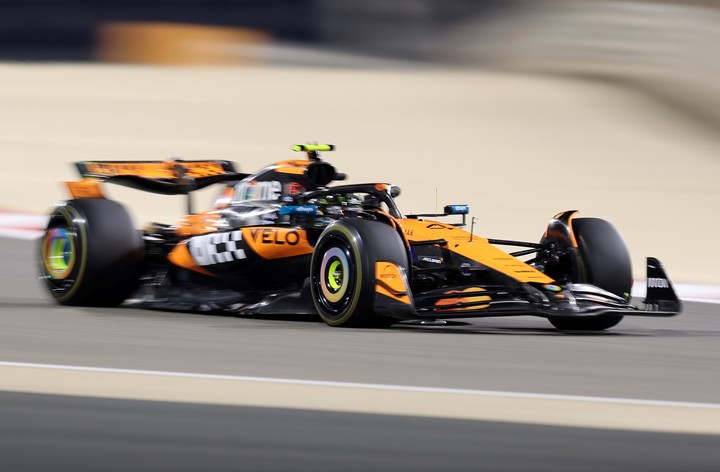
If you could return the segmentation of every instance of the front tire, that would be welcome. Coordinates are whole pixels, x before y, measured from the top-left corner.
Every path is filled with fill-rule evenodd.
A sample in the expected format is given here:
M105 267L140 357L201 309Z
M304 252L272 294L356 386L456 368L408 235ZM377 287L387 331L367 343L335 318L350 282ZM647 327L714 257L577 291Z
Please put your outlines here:
M384 327L394 323L394 319L381 316L374 312L375 290L375 261L390 261L407 271L408 262L405 247L399 235L388 224L358 218L352 219L338 220L327 227L319 238L312 256L310 277L313 302L320 317L330 326L359 327Z
M578 245L579 255L583 272L583 280L575 281L589 283L629 300L633 282L631 261L628 249L621 235L613 225L604 220L596 218L577 218L572 220L572 226ZM555 328L566 330L575 330L596 331L608 329L616 325L623 319L622 315L607 315L601 315L573 318L548 318Z
M137 286L140 268L144 257L144 245L140 232L135 229L131 217L123 206L115 201L103 199L79 199L67 201L53 211L41 241L40 256L41 273L52 296L59 304L77 306L115 306L123 302Z

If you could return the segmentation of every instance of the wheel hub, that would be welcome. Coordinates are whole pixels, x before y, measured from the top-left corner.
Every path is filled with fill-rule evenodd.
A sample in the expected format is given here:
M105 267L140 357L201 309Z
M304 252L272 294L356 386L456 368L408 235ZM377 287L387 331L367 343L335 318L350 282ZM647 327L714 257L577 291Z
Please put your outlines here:
M347 282L349 274L348 273L349 261L344 251L338 247L331 247L324 253L321 263L320 269L321 279L320 288L323 296L329 303L334 304L341 303L348 291L348 286Z

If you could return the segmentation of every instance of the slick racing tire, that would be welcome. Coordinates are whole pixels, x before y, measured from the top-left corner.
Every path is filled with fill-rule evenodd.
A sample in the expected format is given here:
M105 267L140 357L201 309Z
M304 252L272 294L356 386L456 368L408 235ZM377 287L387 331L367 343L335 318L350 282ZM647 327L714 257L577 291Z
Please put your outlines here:
M396 321L392 319L374 313L375 289L375 261L391 261L407 272L408 268L407 252L401 239L394 229L385 223L357 218L335 221L323 231L315 247L311 261L310 282L313 302L320 317L330 326L357 327L386 327Z
M580 258L584 273L584 282L589 283L629 300L633 281L630 255L624 240L616 228L605 220L594 218L577 218L572 220L572 226L578 245ZM616 325L623 319L623 315L598 315L574 318L548 318L555 328L565 330L582 330L597 331L607 329Z
M137 286L140 268L144 257L144 244L140 232L134 228L132 219L123 206L114 201L103 199L79 199L65 202L53 211L40 244L40 259L41 273L52 296L62 305L87 306L115 306L123 302Z

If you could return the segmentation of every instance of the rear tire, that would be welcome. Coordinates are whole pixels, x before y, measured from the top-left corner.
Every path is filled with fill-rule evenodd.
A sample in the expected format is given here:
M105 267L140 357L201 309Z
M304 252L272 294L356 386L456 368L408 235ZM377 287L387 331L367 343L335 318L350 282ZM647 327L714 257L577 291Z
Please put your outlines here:
M379 222L354 218L335 221L324 230L317 243L312 257L310 279L313 302L320 317L330 326L357 327L386 327L394 323L394 319L378 315L374 312L375 290L375 261L391 261L407 271L408 262L405 247L399 235L389 225Z
M578 244L579 254L584 274L584 280L575 281L589 283L629 300L633 282L631 261L628 249L622 237L616 228L605 220L594 218L577 218L572 220L573 231ZM595 331L604 330L616 325L623 319L623 315L598 315L574 318L548 318L555 328L565 330L580 330Z
M131 217L123 206L115 201L103 199L80 199L67 201L52 212L40 245L40 263L42 275L52 296L61 304L77 306L115 306L123 302L137 286L139 273L144 256L144 245L141 234L134 226Z

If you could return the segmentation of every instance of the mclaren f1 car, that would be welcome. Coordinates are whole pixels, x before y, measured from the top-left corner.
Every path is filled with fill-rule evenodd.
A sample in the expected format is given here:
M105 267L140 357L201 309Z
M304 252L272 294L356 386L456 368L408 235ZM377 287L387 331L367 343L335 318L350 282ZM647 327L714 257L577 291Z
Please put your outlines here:
M127 303L164 310L229 312L241 315L306 314L317 315L330 326L386 326L399 321L518 315L534 315L547 318L559 330L601 330L613 327L626 315L671 316L681 312L681 304L661 263L656 258L647 258L647 293L642 303L631 300L632 274L629 252L619 232L604 219L576 217L577 211L564 211L552 217L539 243L480 237L465 229L468 205L447 205L441 214L403 215L395 202L401 189L388 183L330 185L347 177L319 155L335 146L322 144L292 146L307 157L280 161L253 174L238 173L230 161L96 161L75 163L82 179L67 183L71 199L55 204L39 248L42 277L55 300L63 305L112 306ZM187 195L187 215L173 224L153 223L138 231L124 206L105 197L103 184L112 183L164 195ZM219 197L209 211L193 212L192 192L216 184L220 186Z

